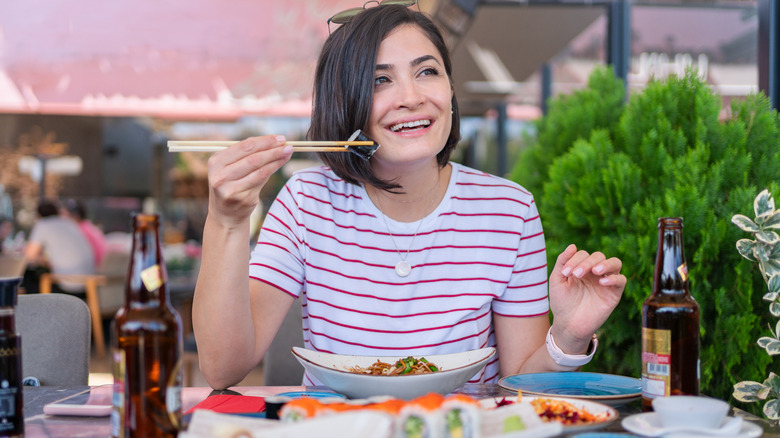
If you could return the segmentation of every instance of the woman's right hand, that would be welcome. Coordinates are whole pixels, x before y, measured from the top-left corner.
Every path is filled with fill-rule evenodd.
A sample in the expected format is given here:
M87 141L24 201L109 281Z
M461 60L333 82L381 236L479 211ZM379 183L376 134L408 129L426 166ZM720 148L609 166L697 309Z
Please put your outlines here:
M212 220L217 220L225 226L233 227L247 220L259 202L259 194L271 175L282 167L291 157L293 150L292 146L285 146L285 136L273 135L249 138L211 156L208 161L209 203L208 210Z

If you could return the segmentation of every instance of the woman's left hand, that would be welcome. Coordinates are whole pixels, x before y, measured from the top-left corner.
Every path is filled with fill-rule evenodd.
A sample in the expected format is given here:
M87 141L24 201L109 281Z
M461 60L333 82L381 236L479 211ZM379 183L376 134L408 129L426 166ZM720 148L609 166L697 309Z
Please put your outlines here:
M623 264L620 259L613 257L608 259L600 252L589 253L583 250L578 251L575 245L571 244L559 255L550 277L549 286L550 304L554 319L553 324L553 335L557 343L565 352L575 354L580 352L578 346L587 346L593 334L606 320L619 302L627 281L625 276L619 273Z

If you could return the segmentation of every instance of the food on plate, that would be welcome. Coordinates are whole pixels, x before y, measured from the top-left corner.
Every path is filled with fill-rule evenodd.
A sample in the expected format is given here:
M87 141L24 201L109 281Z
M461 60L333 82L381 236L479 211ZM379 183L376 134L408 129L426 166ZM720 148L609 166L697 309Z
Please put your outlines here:
M579 408L570 403L565 401L545 398L538 398L531 401L531 404L543 421L556 421L568 426L573 425L582 425L602 422L608 419L608 414L605 412L593 414L585 409Z
M436 393L429 393L429 394L419 397L406 403L400 410L397 421L397 431L399 437L410 438L418 438L434 436L435 431L443 429L440 409L444 400L444 396Z
M348 368L350 372L358 374L375 375L392 375L423 374L441 371L438 367L423 357L419 359L410 356L400 359L393 364L384 362L378 359L375 363L368 367L353 366Z
M504 419L502 426L502 433L508 433L515 432L525 430L526 427L524 422L519 415L512 415L514 416L509 416Z
M481 408L478 401L468 396L461 394L455 394L445 398L440 408L444 422L444 437L448 437L469 438L477 436L480 428Z
M549 422L558 422L566 426L575 426L591 424L602 422L608 420L608 412L593 413L583 408L579 408L568 401L546 398L535 398L530 400L530 404L542 421ZM495 400L496 408L511 405L522 402L522 394L519 394L516 400L508 399L506 397Z
M327 416L349 411L364 410L378 411L394 417L394 436L401 438L441 437L450 438L472 438L480 436L480 420L482 412L478 401L465 395L457 395L443 396L434 392L409 401L390 399L379 401L344 401L324 400L304 397L290 401L282 407L279 417L282 422L294 422L312 418Z

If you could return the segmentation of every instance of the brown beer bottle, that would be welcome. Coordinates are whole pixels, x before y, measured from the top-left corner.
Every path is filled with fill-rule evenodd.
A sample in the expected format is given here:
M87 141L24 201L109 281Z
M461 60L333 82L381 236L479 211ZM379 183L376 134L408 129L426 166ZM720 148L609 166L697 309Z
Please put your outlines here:
M700 378L700 333L699 329L700 313L698 304L690 293L688 271L683 248L683 218L660 218L658 222L659 233L657 255L655 264L652 293L643 304L642 311L642 404L643 410L652 410L652 398L674 395L698 395Z
M24 431L22 377L22 350L21 337L16 333L15 316L15 307L17 303L17 288L21 279L17 277L9 278L0 278L0 437L24 437Z
M170 304L167 287L167 273L163 260L160 242L158 216L149 214L136 214L133 219L132 251L125 291L125 304L118 311L112 323L112 354L114 381L113 410L111 416L111 437L137 438L176 437L179 428L181 416L181 388L182 326L180 317Z

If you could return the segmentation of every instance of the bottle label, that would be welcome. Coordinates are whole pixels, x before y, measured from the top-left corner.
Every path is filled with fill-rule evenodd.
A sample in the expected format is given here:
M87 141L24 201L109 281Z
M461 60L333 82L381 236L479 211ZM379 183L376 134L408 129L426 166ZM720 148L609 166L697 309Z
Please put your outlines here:
M671 331L667 330L653 329L642 327L642 389L643 397L648 398L662 397L670 395L670 375L671 353Z
M153 291L158 289L163 285L162 271L159 265L156 264L145 269L140 273L141 279L148 291Z
M16 400L18 396L19 387L13 386L7 379L3 379L0 382L0 432L6 432L13 431L16 427L16 422L12 420L21 413L16 412Z
M178 429L180 426L180 421L182 405L181 397L182 367L182 358L180 357L177 361L170 375L165 392L165 402L166 408L171 424Z
M683 263L682 265L678 266L677 271L680 276L683 280L683 281L687 281L688 279L688 272L687 263Z
M110 418L111 437L116 438L123 438L125 430L124 424L125 418L125 402L126 362L125 351L120 349L114 349L112 353L112 368L114 380L113 388L112 403L113 406Z

